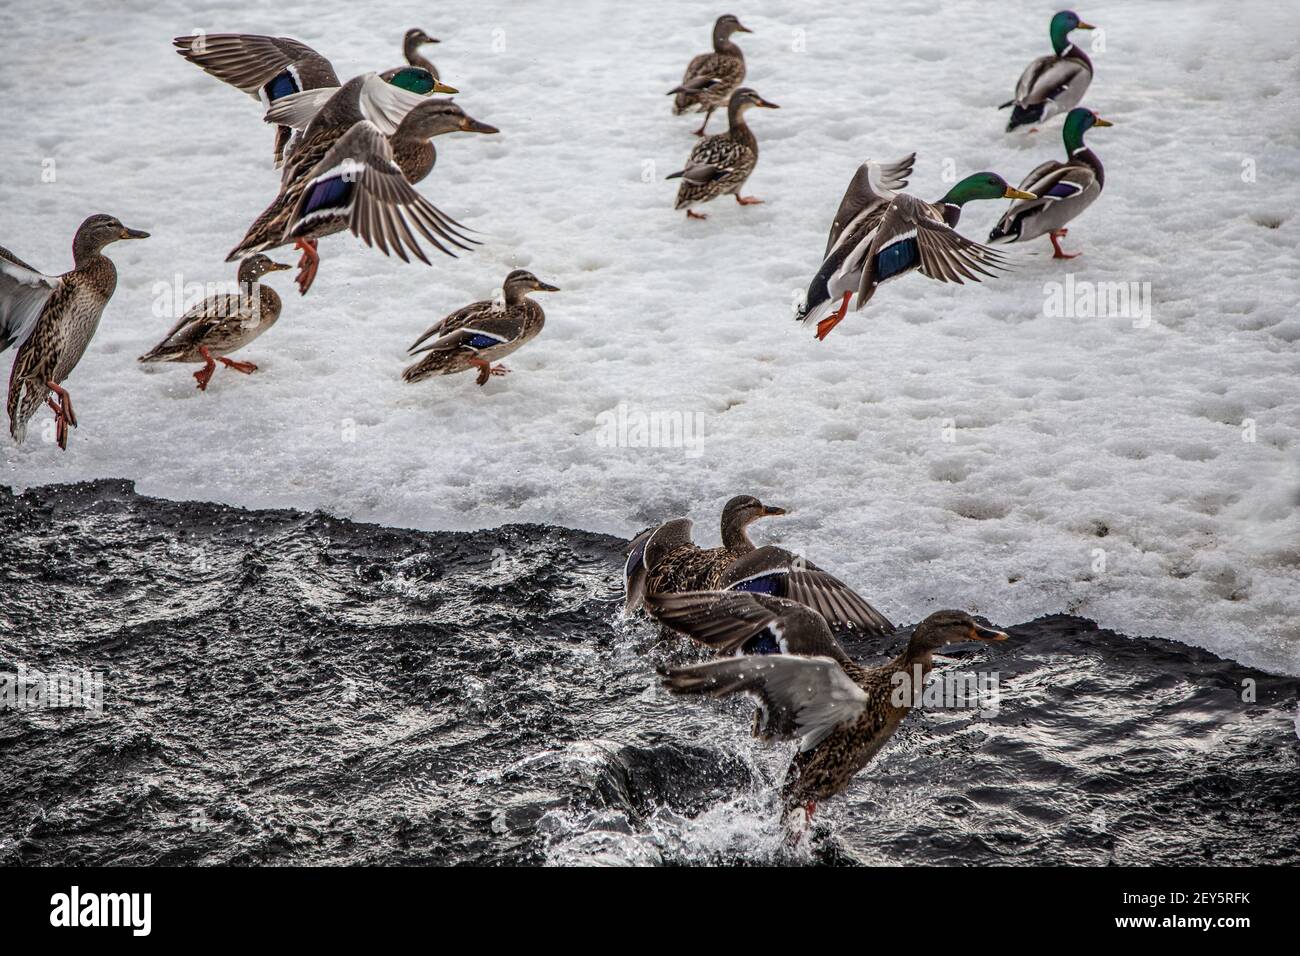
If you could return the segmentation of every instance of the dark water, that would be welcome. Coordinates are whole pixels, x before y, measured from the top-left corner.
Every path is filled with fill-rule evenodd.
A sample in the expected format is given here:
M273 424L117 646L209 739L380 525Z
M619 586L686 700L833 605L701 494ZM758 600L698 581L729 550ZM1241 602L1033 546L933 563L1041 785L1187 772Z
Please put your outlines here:
M1297 680L1258 673L1181 644L1126 638L1064 615L1011 627L1012 641L954 653L947 670L997 671L1001 684L1000 712L985 719L964 711L919 711L845 795L822 805L813 835L792 850L779 827L774 798L789 752L759 745L748 737L748 706L672 699L654 689L653 666L696 653L618 616L623 541L537 525L466 534L406 532L289 511L257 511L139 498L125 482L101 482L0 494L0 672L103 670L103 716L72 708L0 708L0 864L549 863L1296 863L1300 858L1300 746L1295 729ZM848 645L854 655L873 659L894 648L864 641ZM1255 681L1255 702L1240 699L1246 680Z

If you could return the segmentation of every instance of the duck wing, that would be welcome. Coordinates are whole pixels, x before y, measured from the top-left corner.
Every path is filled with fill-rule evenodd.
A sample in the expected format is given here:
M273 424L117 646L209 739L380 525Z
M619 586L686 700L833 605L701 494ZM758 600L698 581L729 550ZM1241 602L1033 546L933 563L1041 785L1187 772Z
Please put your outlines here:
M799 739L801 752L812 749L838 727L858 720L866 711L868 700L866 693L852 680L836 660L827 657L771 656L730 658L681 667L660 668L659 672L665 687L675 694L703 694L717 698L737 693L747 693L758 700L762 713L761 736L765 739Z
M283 73L288 73L284 87L285 91L300 90L318 86L339 86L339 80L330 62L311 47L292 38L239 34L209 34L173 38L173 43L181 56L220 80L231 85L256 98L262 98L262 88ZM277 99L273 91L268 91L268 99Z
M30 335L51 295L63 286L63 278L38 272L4 248L0 246L0 352L7 350L10 346L21 345Z
M728 590L764 594L797 602L817 612L832 628L852 628L869 634L882 635L893 633L895 629L890 621L843 581L787 550L773 546L764 546L738 559L728 570L722 585Z
M427 340L473 323L477 318L489 316L494 309L495 303L490 300L483 300L460 308L437 322L424 332L408 349L408 353L412 354L418 350L419 346Z
M849 660L821 616L797 602L746 591L698 591L672 594L650 595L645 600L648 613L663 624L722 654L763 654L780 653L804 656L825 656L840 660Z
M847 227L869 210L892 199L896 192L906 187L917 155L913 152L907 156L888 164L881 164L868 160L859 167L850 181L832 222L823 258L828 257Z
M448 352L464 349L475 351L493 348L516 340L523 331L523 322L519 317L481 313L477 321L450 329L431 342L417 348L413 346L409 354L418 354L424 352Z
M1085 163L1064 163L1049 161L1039 166L1025 178L1024 190L1034 193L1037 198L1032 200L1013 200L990 234L990 242L1013 240L1024 235L1026 221L1035 220L1047 223L1045 231L1061 226L1080 212L1076 203L1074 210L1060 209L1062 215L1056 216L1058 204L1081 195L1098 184L1097 172Z
M289 218L283 241L310 236L322 223L333 220L347 228L369 246L376 246L386 255L391 253L408 262L407 249L424 264L430 264L412 229L412 225L443 254L455 256L442 242L469 250L460 240L475 242L458 231L461 226L422 197L411 186L394 160L389 140L376 125L365 121L355 124L308 173L297 202Z

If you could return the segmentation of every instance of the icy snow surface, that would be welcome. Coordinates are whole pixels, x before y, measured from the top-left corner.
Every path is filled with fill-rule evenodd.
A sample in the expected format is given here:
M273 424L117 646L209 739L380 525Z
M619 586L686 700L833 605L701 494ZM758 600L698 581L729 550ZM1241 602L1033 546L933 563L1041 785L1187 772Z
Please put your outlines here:
M756 537L793 546L856 584L896 621L912 621L940 606L963 606L1003 623L1069 610L1119 630L1186 640L1256 666L1300 674L1300 426L1297 16L1289 4L1097 3L1077 10L1106 31L1087 104L1117 123L1088 137L1107 167L1107 189L1064 242L1084 256L1053 263L1045 239L1017 248L1017 271L987 284L955 288L912 276L888 285L822 343L791 319L790 303L817 265L830 216L858 162L919 153L911 190L931 200L946 191L945 160L958 175L989 167L1013 181L1061 151L1059 118L1037 134L1006 136L1000 111L1026 61L1048 50L1049 3L740 3L750 84L783 108L750 113L763 154L746 190L767 204L710 203L708 222L688 222L671 207L696 116L672 117L666 95L690 56L705 49L717 9L694 3L399 3L358 6L319 0L308 5L46 3L7 23L0 45L0 82L10 95L0 120L0 243L47 272L69 269L71 233L87 213L109 211L154 238L110 247L121 278L96 341L69 381L81 422L66 455L41 439L44 412L25 447L4 446L0 481L17 487L106 476L134 478L144 494L308 508L399 526L464 530L526 520L627 534L672 515L690 514L703 541L715 541L718 507L732 493L751 492L794 513L756 527ZM233 279L224 257L276 190L270 135L254 102L175 56L169 38L198 29L292 34L332 57L342 77L398 64L402 32L414 25L444 40L428 51L468 112L502 134L440 138L438 167L420 191L488 240L477 252L425 266L387 259L345 235L324 241L321 276L304 300L284 275L270 278L287 300L281 323L239 356L261 367L250 379L222 369L202 395L185 367L136 364L172 321L154 312L159 286ZM494 291L512 267L528 267L564 291L540 298L549 316L543 335L508 361L514 373L479 390L468 374L405 386L403 349L437 317ZM1152 318L1045 316L1045 282L1150 282ZM601 415L626 401L629 413L700 413L704 431L699 449L607 447ZM982 240L1003 204L969 206L962 231Z

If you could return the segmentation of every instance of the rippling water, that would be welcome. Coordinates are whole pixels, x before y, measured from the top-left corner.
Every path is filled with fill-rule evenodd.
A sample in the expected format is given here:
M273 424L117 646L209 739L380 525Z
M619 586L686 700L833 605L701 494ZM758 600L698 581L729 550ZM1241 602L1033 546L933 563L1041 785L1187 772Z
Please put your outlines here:
M1187 646L1102 632L1085 619L1059 616L1010 627L1012 641L955 650L945 671L997 671L1002 691L997 715L918 710L845 795L822 804L811 837L792 847L779 827L775 794L790 753L749 738L749 705L673 699L655 688L653 666L699 653L619 614L622 540L556 528L522 525L469 534L402 531L289 511L250 511L138 497L126 482L102 482L0 493L0 673L103 671L103 709L0 708L0 864L501 863L1244 863L1300 861L1300 746L1296 726L1297 681L1247 669ZM850 654L872 660L896 650L904 635L888 642L852 641Z

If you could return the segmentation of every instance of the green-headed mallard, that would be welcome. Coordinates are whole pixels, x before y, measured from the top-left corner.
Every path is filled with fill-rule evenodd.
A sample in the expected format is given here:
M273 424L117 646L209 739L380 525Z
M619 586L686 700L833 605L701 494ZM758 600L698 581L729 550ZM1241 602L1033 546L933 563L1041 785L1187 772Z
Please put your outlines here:
M892 633L893 625L848 585L799 556L776 546L755 547L747 532L748 525L761 518L786 514L785 509L766 505L751 495L736 495L725 504L721 518L722 547L702 549L692 541L692 522L685 518L674 519L639 534L633 541L624 568L625 612L630 614L643 607L648 595L727 589L773 595L798 601L818 611L834 625L875 634Z
M1036 168L1022 181L1021 188L1037 198L1015 200L989 235L990 243L999 244L1025 241L1047 234L1054 249L1053 258L1071 259L1080 253L1065 254L1058 241L1069 232L1064 226L1095 201L1104 187L1104 170L1100 159L1084 145L1083 135L1094 126L1108 127L1113 124L1085 108L1074 108L1067 116L1063 131L1063 137L1067 158L1065 162L1047 161Z
M40 273L5 249L0 248L0 352L17 344L7 395L7 409L12 437L20 444L25 438L27 423L43 404L49 404L56 417L56 438L60 448L67 449L68 426L76 427L77 421L69 394L61 385L82 357L98 327L104 309L116 288L117 274L114 264L101 252L106 245L119 240L148 238L149 233L125 227L114 215L98 214L88 217L77 229L73 242L74 270L55 276ZM59 398L57 404L49 397L51 392Z
M963 283L963 277L979 282L978 274L993 276L992 269L1004 267L1001 255L955 232L965 202L1013 197L1034 199L1033 195L1013 188L1000 176L989 171L972 174L954 185L938 202L930 203L894 190L894 184L910 172L913 155L886 166L867 163L856 172L832 225L825 258L810 284L797 320L817 323L817 339L822 340L846 315L851 297L857 296L856 309L862 310L880 284L914 271L937 281Z
M751 33L734 15L728 14L718 17L713 30L713 52L698 55L690 61L679 86L668 92L674 96L674 114L679 115L692 109L705 112L704 121L694 134L703 136L712 113L717 107L727 103L730 96L744 80L746 67L742 50L729 38L736 32Z
M744 111L754 106L776 110L777 105L764 99L752 89L742 88L733 93L728 105L729 130L724 133L706 137L691 152L686 168L667 177L683 179L676 198L675 209L686 209L688 218L703 219L708 217L689 209L694 205L706 202L725 194L733 194L740 205L762 203L761 199L740 196L740 190L756 165L758 157L758 143L744 119Z
M661 668L665 686L675 694L706 694L717 698L744 691L761 703L753 725L754 736L767 740L798 740L800 745L790 765L782 790L786 815L801 807L810 819L818 802L842 792L892 736L922 689L915 682L932 670L934 653L944 646L976 640L1001 641L1008 635L981 625L962 610L935 611L916 627L905 650L888 664L867 669L848 658L821 616L794 601L731 591L652 596L646 600L653 614L668 626L729 657L681 667Z
M173 38L178 54L220 80L238 88L261 102L265 110L286 96L316 90L332 91L342 85L331 62L309 46L292 38L245 34L197 35ZM439 92L453 94L459 91L441 83L431 65L412 64L424 68L429 75L428 80L415 74L402 74L399 68L380 74L386 81L411 84L408 88L417 93ZM282 124L277 126L275 163L279 166L292 135L292 128ZM309 101L321 105L325 99Z
M413 232L412 226L443 253L454 256L442 241L465 250L473 240L456 230L461 227L413 190L397 162L386 132L396 132L402 119L427 100L385 83L376 73L348 80L307 124L301 143L286 160L280 192L226 259L233 261L292 242L303 252L297 284L304 295L310 287L318 267L317 240L346 229L387 255L391 251L408 262L407 249L425 264L430 264ZM284 98L266 114L271 122L294 113L297 98L311 94L296 94ZM360 108L362 101L388 103L399 116L382 119L376 112ZM391 125L387 131L377 123Z
M282 306L281 297L271 288L256 281L269 272L291 269L291 265L276 263L263 254L256 254L241 262L237 274L238 292L212 295L186 312L168 332L160 343L137 360L144 363L159 362L204 363L204 367L194 373L198 388L205 391L218 361L234 370L250 375L258 367L252 363L232 360L225 356L249 344L278 321Z
M436 80L440 80L440 75L434 64L420 53L420 47L429 44L438 44L439 40L430 36L423 30L419 28L412 28L406 32L403 42L403 53L409 65L427 69Z
M1054 53L1034 59L1020 76L1013 99L1001 105L1000 109L1012 107L1013 111L1007 126L1008 132L1022 126L1045 121L1056 115L1065 113L1080 103L1092 79L1093 67L1089 57L1067 38L1073 29L1092 30L1093 26L1084 22L1072 11L1057 12L1051 20L1049 30Z
M533 292L557 292L559 287L542 282L528 270L514 270L504 280L501 300L483 300L458 309L425 331L407 351L413 355L425 353L422 358L404 371L403 379L408 382L417 382L430 377L478 369L477 384L483 387L491 375L505 375L509 369L491 363L507 356L535 337L542 329L545 319L543 308L527 296Z

